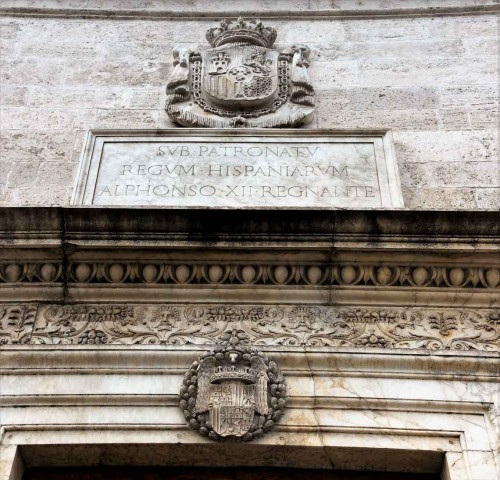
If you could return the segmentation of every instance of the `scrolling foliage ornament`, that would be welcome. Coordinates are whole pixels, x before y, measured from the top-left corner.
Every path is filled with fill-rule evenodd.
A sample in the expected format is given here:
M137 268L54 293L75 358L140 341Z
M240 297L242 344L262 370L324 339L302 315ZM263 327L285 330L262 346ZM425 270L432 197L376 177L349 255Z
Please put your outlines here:
M314 90L310 82L307 69L310 51L307 46L297 45L279 50L272 48L276 37L276 29L264 26L260 20L246 21L239 17L236 21L222 20L219 27L208 29L206 36L213 48L196 51L186 47L175 48L173 52L174 60L174 69L167 87L168 97L166 111L173 120L183 126L224 128L237 127L291 127L311 122L314 110Z
M278 369L276 363L263 354L247 345L247 334L234 331L221 337L223 342L211 351L202 355L199 360L194 362L186 373L180 392L180 406L188 423L192 429L213 440L238 441L248 442L270 431L283 414L286 402L286 381Z

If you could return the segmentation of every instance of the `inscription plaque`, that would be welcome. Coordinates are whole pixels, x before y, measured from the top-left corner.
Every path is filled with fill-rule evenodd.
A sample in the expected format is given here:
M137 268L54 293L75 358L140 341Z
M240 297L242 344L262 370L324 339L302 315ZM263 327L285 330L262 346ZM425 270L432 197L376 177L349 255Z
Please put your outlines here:
M241 131L184 129L153 132L100 131L90 132L83 158L72 204L111 206L139 206L241 208L402 208L403 204L396 161L390 132L350 132L285 130L263 131L247 130Z

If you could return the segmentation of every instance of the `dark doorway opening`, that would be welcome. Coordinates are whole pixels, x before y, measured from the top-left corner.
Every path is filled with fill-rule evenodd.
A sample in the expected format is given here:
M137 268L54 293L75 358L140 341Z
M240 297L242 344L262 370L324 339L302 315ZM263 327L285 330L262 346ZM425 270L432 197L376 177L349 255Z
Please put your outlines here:
M70 468L36 468L28 469L23 477L23 480L439 480L440 476L433 474L422 474L400 473L339 471L312 469L252 467L218 468L163 467L72 467Z

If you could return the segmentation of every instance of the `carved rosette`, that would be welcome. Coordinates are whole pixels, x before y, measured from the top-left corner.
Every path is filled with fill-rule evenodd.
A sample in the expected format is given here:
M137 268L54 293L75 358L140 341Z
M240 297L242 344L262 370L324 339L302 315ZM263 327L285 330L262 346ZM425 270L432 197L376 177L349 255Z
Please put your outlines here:
M246 344L248 336L242 332L233 331L222 336L223 342L194 362L186 373L180 392L180 406L189 426L202 435L216 441L240 441L247 442L260 437L271 430L283 414L287 398L286 382L275 362Z
M241 18L235 21L221 21L220 26L207 31L207 39L213 48L197 51L184 47L173 49L174 69L167 86L168 97L166 111L173 120L183 126L224 128L233 127L291 127L311 122L314 110L314 91L307 72L310 51L308 47L299 44L279 51L272 48L276 35L276 29L264 26L259 20L246 21Z

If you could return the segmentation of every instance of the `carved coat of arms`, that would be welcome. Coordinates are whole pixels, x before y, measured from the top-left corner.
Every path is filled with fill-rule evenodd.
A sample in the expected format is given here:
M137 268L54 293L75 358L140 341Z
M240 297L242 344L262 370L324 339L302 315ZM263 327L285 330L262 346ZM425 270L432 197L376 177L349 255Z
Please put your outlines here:
M219 27L207 30L207 39L213 47L202 51L193 51L187 47L174 49L174 70L167 87L168 98L166 109L169 116L176 122L184 126L227 128L231 127L276 127L295 126L312 121L314 108L313 99L314 91L310 83L307 70L310 50L304 46L293 46L280 51L272 48L276 37L276 29L264 26L259 20L247 21L240 18L234 22L223 20Z
M202 356L199 361L194 362L186 374L180 393L180 405L190 426L201 434L215 440L233 440L249 441L262 435L271 429L283 413L286 400L286 383L274 362L264 355L244 344L246 334L234 332L224 337L224 342Z

